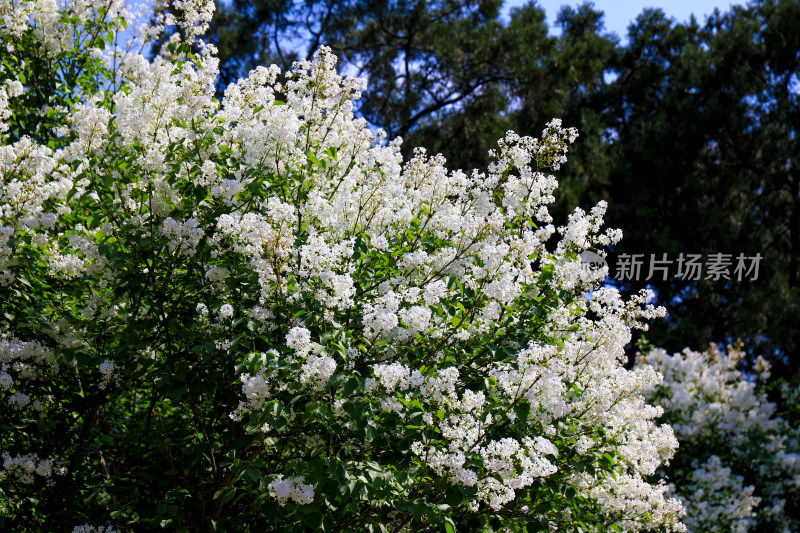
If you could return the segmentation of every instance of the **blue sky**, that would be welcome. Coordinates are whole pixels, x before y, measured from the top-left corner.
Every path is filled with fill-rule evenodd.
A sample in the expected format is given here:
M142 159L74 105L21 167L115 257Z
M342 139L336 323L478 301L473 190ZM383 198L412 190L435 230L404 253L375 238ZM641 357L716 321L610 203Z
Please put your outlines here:
M744 5L746 0L597 0L593 0L595 7L605 13L604 21L607 31L614 32L624 41L627 32L626 27L644 9L650 7L661 8L667 16L675 19L679 22L688 21L693 13L701 25L704 21L706 16L718 8L723 12L729 10L731 5ZM582 4L582 0L538 0L537 4L544 8L547 17L547 21L552 27L557 13L562 5L576 6ZM523 5L526 0L506 0L504 8L507 12L511 7Z

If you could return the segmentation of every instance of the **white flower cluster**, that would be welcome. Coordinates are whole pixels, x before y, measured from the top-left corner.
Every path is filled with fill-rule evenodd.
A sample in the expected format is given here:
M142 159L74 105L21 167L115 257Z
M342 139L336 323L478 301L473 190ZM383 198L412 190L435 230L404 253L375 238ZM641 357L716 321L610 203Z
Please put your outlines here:
M59 162L54 153L50 148L35 143L28 137L23 137L12 144L3 144L0 148L0 172L3 177L3 186L0 190L0 212L6 218L14 222L13 227L17 232L27 227L39 225L33 222L41 220L40 215L44 213L44 205L48 200L63 202L73 183L65 164ZM40 240L46 242L43 235Z
M304 358L309 354L312 348L311 338L309 330L300 326L291 328L286 337L286 346L293 350L298 358Z
M218 318L223 321L232 319L234 312L233 306L230 304L223 304L218 311Z
M99 371L101 375L101 380L99 384L100 389L105 389L115 378L115 372L117 368L113 360L106 359L104 362L99 365Z
M246 374L242 376L243 387L242 385L242 392L249 401L253 402L262 401L270 396L269 387L263 375L250 376Z
M119 533L119 530L113 529L113 526L94 526L86 524L86 525L75 526L72 531L72 533Z
M72 123L72 131L77 135L77 139L70 148L70 151L74 151L76 154L91 153L102 148L108 137L108 123L111 117L111 113L106 109L98 105L96 98L92 98L87 104L79 104L74 111L70 118Z
M31 405L35 410L40 411L44 408L39 398L33 398L24 392L30 381L40 380L58 373L59 367L55 360L53 352L38 341L24 342L16 338L6 339L0 333L0 400L5 399L5 403L12 409L20 411Z
M50 274L57 278L69 279L74 278L82 274L84 269L85 263L77 254L63 254L56 252L49 258Z
M217 221L217 231L212 238L212 242L219 243L231 242L234 250L246 256L257 273L261 287L261 300L266 301L277 290L285 294L287 282L286 276L290 260L293 254L293 239L291 232L290 220L284 215L281 206L272 202L269 218L257 213L247 213L242 216L231 214L222 214Z
M679 499L668 497L668 486L662 482L654 486L645 480L638 474L624 474L600 483L586 475L579 476L578 485L600 504L606 512L613 516L640 516L642 521L638 524L624 521L618 522L620 528L624 531L654 530L659 528L659 524L669 523L672 530L687 532L685 524L674 522L676 516L683 516L685 511Z
M312 485L303 483L303 478L299 477L284 479L282 474L268 484L268 488L281 506L285 505L288 501L293 501L302 504L308 504L312 502L314 498L314 489Z
M124 1L116 1L102 3L91 0L73 0L66 2L58 2L54 0L24 0L16 2L6 2L3 7L0 23L0 36L7 38L19 38L27 30L32 29L40 47L47 54L54 54L71 49L76 40L80 41L86 34L85 26L91 27L92 23L106 18L117 19L124 6ZM61 15L64 11L70 14L69 18ZM83 21L80 26L73 23L77 20Z
M0 470L0 481L11 478L25 484L31 484L35 482L35 474L48 480L53 474L62 475L66 473L66 468L56 465L52 459L40 459L37 454L31 453L12 457L8 452L3 452L2 457L3 461L2 470Z
M546 454L556 458L558 452L555 446L545 438L540 436L533 439L526 437L521 443L514 439L506 438L496 441L489 442L487 446L481 447L479 452L483 460L487 471L497 476L488 478L479 484L478 499L486 501L491 508L499 510L516 496L514 490L529 486L535 478L548 476L557 472L557 467L545 458Z
M176 0L174 3L175 7L182 12L183 16L179 24L185 31L188 39L192 41L198 36L204 35L207 30L215 9L215 2L208 0ZM167 18L166 25L174 25L177 21Z
M783 509L787 501L800 497L800 431L775 414L776 407L757 386L769 372L769 364L762 358L757 358L754 367L758 374L748 375L736 369L746 354L737 346L729 346L727 353L712 345L705 353L687 349L671 356L660 348L638 357L637 366L649 365L664 376L664 381L650 392L650 400L663 408L682 447L695 451L695 457L685 457L679 452L675 460L691 469L690 480L674 489L685 503L687 514L685 521L690 531L753 531L768 527L777 530L795 530L800 524L790 522ZM745 477L752 483L745 486Z
M10 118L12 113L8 106L9 106L9 98L13 98L19 96L23 93L23 85L17 80L6 82L5 86L0 87L0 132L8 131L8 125L5 121Z
M754 511L760 502L760 498L753 496L754 486L743 487L743 477L732 473L730 468L724 467L719 457L712 455L706 462L700 465L692 472L690 485L682 488L685 493L685 506L687 513L684 521L689 527L689 531L727 532L746 533L756 524Z
M326 356L316 356L312 355L307 358L302 367L302 372L300 378L300 383L316 390L322 390L327 381L335 372L337 365L333 358Z
M256 375L252 375L245 373L240 375L240 380L242 384L242 392L247 401L242 401L233 412L229 414L230 418L236 421L241 420L244 415L263 406L266 400L272 397L274 390L279 391L285 389L287 383L283 382L272 383L277 378L277 371L274 367L267 363L267 356L273 358L273 362L279 356L276 351L272 350L262 356L262 363Z
M168 249L173 253L192 255L196 252L196 248L200 240L204 234L203 230L199 228L196 220L191 218L180 223L167 216L164 220L160 229L160 233L168 239Z
M665 377L660 389L667 393L658 402L666 411L684 413L684 417L673 424L676 435L682 440L717 433L735 439L734 444L741 442L749 431L760 429L768 431L777 431L783 421L774 417L775 405L767 401L765 394L756 392L756 382L748 379L736 367L745 354L734 347L725 353L712 345L707 352L698 352L687 349L680 353L672 355L661 349L654 349L639 361L650 365Z

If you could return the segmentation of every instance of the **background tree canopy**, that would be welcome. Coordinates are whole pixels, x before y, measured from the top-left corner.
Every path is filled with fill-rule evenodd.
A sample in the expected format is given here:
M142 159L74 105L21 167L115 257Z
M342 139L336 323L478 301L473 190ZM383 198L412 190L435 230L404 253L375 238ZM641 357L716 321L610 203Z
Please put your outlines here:
M391 136L404 136L407 153L417 145L444 154L454 167L470 168L487 162L485 148L509 129L532 135L554 115L580 130L582 138L562 176L561 221L567 205L589 205L600 199L609 200L609 224L625 229L625 238L612 255L624 254L645 253L645 271L650 254L675 261L680 254L726 254L762 257L757 280L680 280L674 262L668 279L628 281L621 287L634 292L649 284L670 313L648 333L648 340L669 350L703 346L710 339L726 342L741 338L754 354L762 354L777 364L776 373L800 378L799 296L800 210L797 169L800 81L800 1L758 0L724 13L717 11L701 26L695 21L679 24L659 10L644 10L629 27L627 45L603 30L603 14L590 3L562 9L556 19L563 32L557 37L548 34L544 11L533 2L510 11L509 21L501 18L502 1L327 1L236 0L218 5L210 36L219 48L222 70L220 89L256 65L274 62L285 67L295 59L307 57L321 44L328 44L341 59L340 70L369 79L358 113Z

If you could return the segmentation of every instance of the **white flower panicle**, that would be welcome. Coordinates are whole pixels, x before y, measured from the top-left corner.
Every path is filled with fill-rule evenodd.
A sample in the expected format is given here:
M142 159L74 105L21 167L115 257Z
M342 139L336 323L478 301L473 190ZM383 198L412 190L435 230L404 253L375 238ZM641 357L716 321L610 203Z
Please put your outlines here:
M191 218L180 223L167 216L164 220L160 229L160 233L168 239L167 245L171 253L193 255L200 240L204 236L204 231L198 227L198 222Z
M111 526L96 526L85 524L86 525L75 526L72 531L72 533L119 533L119 530L115 529Z
M286 346L293 350L295 354L298 358L303 358L309 355L312 348L311 338L309 330L300 326L291 328L286 337Z
M308 504L314 501L314 490L312 485L303 483L303 478L297 477L284 479L282 474L269 483L268 487L270 491L278 501L281 506L284 506L287 502L292 501L301 504Z
M776 415L776 405L768 400L759 383L770 370L767 362L758 356L753 363L755 375L742 372L739 368L746 356L740 346L734 345L724 351L712 344L706 352L688 350L671 355L659 348L637 357L637 366L651 367L663 376L663 382L654 384L648 397L663 409L681 446L695 450L704 449L703 443L713 442L712 455L694 457L678 454L675 459L691 472L690 481L674 490L684 503L687 511L685 522L690 531L756 531L765 528L790 531L800 526L782 510L786 502L797 497L800 490L800 430ZM745 484L745 477L752 484Z
M66 469L62 466L58 466L56 462L52 459L41 459L38 455L34 453L12 456L7 452L3 452L1 456L3 460L2 470L0 470L0 481L11 479L26 484L33 484L37 477L47 480L54 475L65 475Z
M9 98L13 98L19 96L23 93L23 86L17 79L12 81L8 81L5 86L0 87L0 133L8 131L9 126L5 121L10 118L12 114L11 110L9 108Z
M53 352L38 341L24 342L14 338L6 339L0 330L0 402L5 403L10 410L23 412L29 407L41 412L43 398L38 398L35 394L41 390L35 385L42 380L57 375L60 369Z
M300 381L302 385L310 387L317 390L322 390L325 384L334 373L337 366L336 362L331 357L325 356L309 356L303 364L301 372Z
M107 359L99 365L99 371L101 375L101 380L99 384L100 389L105 389L115 378L115 372L118 370L113 360Z
M699 466L691 475L691 484L683 489L687 493L684 502L687 513L684 520L690 531L706 531L717 532L728 531L746 533L755 525L755 508L760 504L760 498L753 495L754 486L743 487L743 477L732 474L731 469L723 466L719 457L711 456L708 461Z
M219 319L224 321L229 320L233 317L234 313L234 309L232 305L227 303L222 305L218 311L218 315Z

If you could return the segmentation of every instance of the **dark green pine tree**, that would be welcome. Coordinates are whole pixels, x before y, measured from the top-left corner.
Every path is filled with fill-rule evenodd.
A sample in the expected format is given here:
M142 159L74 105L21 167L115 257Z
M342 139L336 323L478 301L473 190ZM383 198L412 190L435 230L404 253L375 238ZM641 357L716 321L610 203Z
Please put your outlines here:
M691 282L671 277L664 282L656 272L652 280L626 284L632 290L650 284L671 313L666 322L655 323L648 335L651 342L675 351L687 345L698 348L712 340L727 342L742 338L753 351L769 357L779 365L777 374L797 376L800 360L796 319L800 297L797 280L798 198L797 191L797 87L792 85L798 76L798 2L763 1L723 14L715 13L704 26L675 24L658 11L645 11L629 29L629 43L618 56L618 79L608 87L606 98L613 121L607 147L612 163L607 182L598 182L590 197L610 199L609 224L626 229L617 253L667 254L674 262L681 253L732 254L731 280L703 279ZM749 256L762 255L758 279L738 281L733 274L739 253Z

